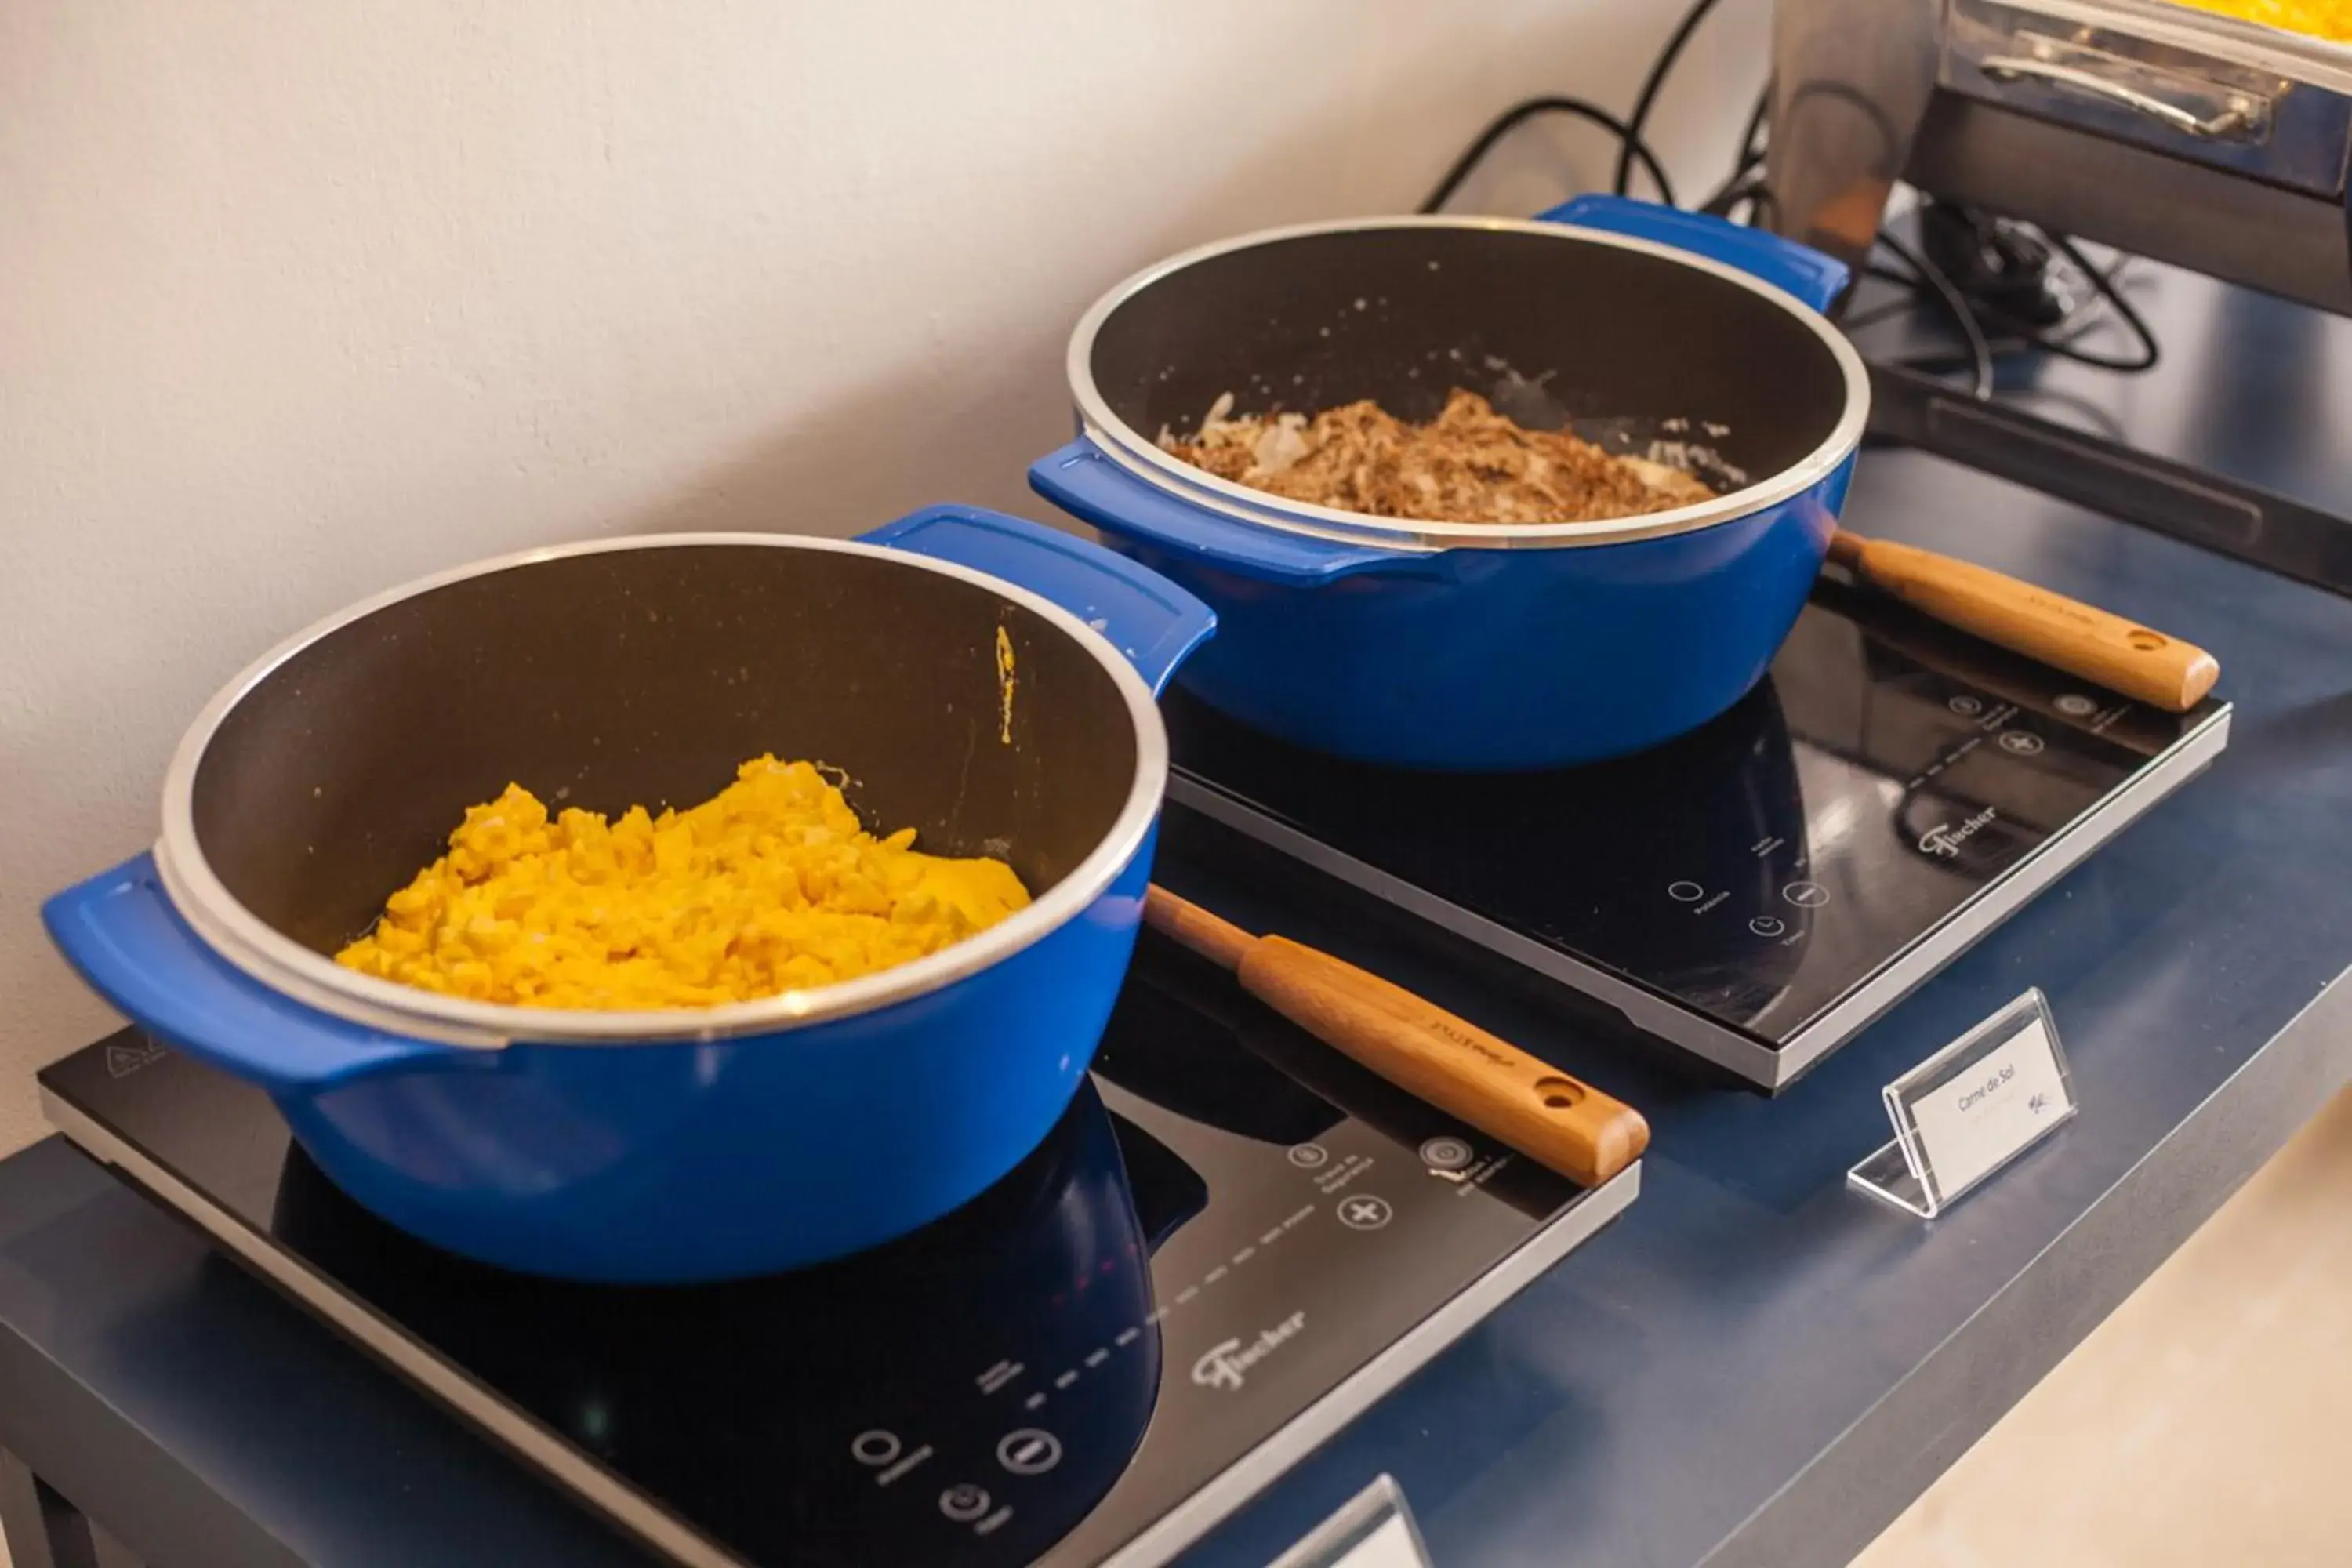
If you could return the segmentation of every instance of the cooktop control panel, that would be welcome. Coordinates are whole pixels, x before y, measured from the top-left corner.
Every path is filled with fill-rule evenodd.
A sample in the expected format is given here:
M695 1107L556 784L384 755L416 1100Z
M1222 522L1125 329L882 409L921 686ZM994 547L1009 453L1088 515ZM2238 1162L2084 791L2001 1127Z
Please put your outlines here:
M1089 1082L1038 1151L978 1200L919 1232L857 1257L782 1277L689 1289L588 1287L516 1276L438 1251L395 1230L347 1198L300 1152L261 1092L130 1034L89 1048L42 1074L53 1120L65 1131L585 1500L689 1563L826 1565L948 1561L977 1564L1152 1563L1173 1553L1632 1200L1639 1168L1590 1193L1508 1153L1295 1029L1205 963L1153 941L1143 943Z

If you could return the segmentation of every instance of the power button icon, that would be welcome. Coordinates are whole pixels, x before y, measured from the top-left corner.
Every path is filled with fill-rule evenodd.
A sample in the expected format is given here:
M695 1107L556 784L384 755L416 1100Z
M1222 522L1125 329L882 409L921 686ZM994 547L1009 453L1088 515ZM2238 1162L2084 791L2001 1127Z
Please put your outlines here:
M978 1520L988 1511L992 1500L986 1490L971 1483L960 1483L942 1490L938 1503L941 1513L949 1520L959 1522L969 1522Z

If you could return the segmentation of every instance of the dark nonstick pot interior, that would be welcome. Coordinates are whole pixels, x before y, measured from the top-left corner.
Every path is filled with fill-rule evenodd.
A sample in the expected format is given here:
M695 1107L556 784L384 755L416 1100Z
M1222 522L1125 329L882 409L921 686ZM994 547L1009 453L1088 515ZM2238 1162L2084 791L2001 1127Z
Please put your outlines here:
M205 748L193 782L196 844L234 898L288 937L323 953L368 928L387 895L438 855L467 806L520 783L555 809L695 804L730 783L740 762L765 752L846 769L851 802L877 832L916 826L919 847L940 853L1005 857L1035 895L1060 880L1108 834L1130 794L1137 760L1134 728L1120 688L1085 647L1042 616L983 586L885 555L752 544L660 543L530 562L464 579L397 601L329 633L279 665L234 705ZM1004 743L995 635L1003 626L1015 654L1011 742Z
M1109 409L1141 438L1192 432L1218 396L1231 392L1240 412L1316 411L1369 397L1408 420L1433 417L1455 384L1489 396L1498 409L1533 428L1570 426L1614 449L1644 448L1654 437L1695 443L1753 480L1793 466L1831 437L1846 405L1844 374L1830 347L1789 310L1734 282L1672 259L1560 232L1468 227L1375 226L1272 239L1206 258L1155 279L1114 309L1099 326L1089 352L1090 372ZM1736 482L1704 456L1693 466L1719 483Z

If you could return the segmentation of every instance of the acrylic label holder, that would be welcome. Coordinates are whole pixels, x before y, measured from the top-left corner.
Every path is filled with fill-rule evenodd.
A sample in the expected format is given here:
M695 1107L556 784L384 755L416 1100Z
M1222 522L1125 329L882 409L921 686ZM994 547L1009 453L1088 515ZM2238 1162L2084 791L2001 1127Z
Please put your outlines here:
M1849 1171L1849 1186L1919 1219L1932 1219L2074 1116L2077 1107L2058 1033L2042 993L2030 991L1885 1087L1882 1094L1896 1137Z
M1431 1568L1429 1557L1401 1488L1384 1473L1273 1563L1270 1568Z

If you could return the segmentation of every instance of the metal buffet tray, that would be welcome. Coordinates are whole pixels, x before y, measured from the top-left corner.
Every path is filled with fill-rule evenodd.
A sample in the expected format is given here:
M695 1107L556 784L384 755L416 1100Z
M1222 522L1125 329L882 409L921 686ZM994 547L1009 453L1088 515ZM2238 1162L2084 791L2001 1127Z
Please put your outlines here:
M2059 22L2133 33L2145 38L2260 68L2287 79L2352 93L2352 46L2289 32L2168 0L2011 0L2015 9L2037 13Z
M2352 156L2352 48L2157 0L1780 0L1775 16L1775 97L1769 170L1781 230L1853 261L1865 253L1896 178L1946 199L2021 218L2340 313L2352 314L2352 226L2346 210L2347 156Z

